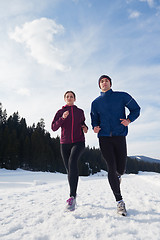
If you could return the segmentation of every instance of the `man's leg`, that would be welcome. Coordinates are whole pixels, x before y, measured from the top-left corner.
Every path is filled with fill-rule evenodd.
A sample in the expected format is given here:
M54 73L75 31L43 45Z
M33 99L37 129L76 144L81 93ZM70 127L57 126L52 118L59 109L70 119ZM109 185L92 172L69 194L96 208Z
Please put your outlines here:
M119 179L117 174L117 170L116 159L114 151L114 146L112 137L100 137L99 139L100 147L102 154L107 163L108 169L108 179L112 190L116 200L117 201L123 200L122 199L120 188L120 184Z

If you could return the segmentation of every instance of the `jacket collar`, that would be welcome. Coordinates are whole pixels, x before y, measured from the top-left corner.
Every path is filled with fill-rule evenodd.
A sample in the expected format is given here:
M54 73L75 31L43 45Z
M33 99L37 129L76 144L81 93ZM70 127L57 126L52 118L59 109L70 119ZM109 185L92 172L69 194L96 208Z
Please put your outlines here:
M101 96L108 96L112 94L113 90L111 89L105 92L101 92Z
M69 108L70 109L72 107L77 108L77 106L76 105L72 105L70 106L66 104L66 105L62 107L62 109L65 108Z

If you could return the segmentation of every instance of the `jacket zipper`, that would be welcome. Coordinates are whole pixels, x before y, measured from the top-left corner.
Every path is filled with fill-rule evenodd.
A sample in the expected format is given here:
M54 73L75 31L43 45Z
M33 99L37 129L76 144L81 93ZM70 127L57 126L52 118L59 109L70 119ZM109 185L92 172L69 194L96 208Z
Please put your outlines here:
M72 119L72 123L71 136L71 140L73 144L74 138L73 134L74 126L74 119L73 110L73 106L71 106Z

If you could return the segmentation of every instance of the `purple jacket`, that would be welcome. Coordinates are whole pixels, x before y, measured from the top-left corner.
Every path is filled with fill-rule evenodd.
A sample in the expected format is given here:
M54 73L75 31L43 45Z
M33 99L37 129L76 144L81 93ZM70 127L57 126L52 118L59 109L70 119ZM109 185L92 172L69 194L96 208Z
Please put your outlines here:
M74 105L70 106L66 105L67 106L62 107L62 109L58 110L52 122L52 123L51 127L53 131L55 131L59 129L61 126L61 134L60 143L63 144L68 144L78 142L84 142L85 140L84 134L82 129L82 125L84 125L86 126L85 122L85 118L83 110ZM69 114L66 119L63 119L62 116L65 111L69 111Z

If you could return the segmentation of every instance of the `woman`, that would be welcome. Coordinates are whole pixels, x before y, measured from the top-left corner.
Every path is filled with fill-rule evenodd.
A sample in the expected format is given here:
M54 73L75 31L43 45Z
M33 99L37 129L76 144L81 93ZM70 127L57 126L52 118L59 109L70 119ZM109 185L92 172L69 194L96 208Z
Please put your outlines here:
M85 123L85 118L83 110L74 105L74 103L76 99L75 93L71 91L67 91L64 95L64 99L66 103L66 104L62 109L58 110L52 122L52 126L51 127L53 131L57 130L61 127L60 149L63 160L68 176L68 180L70 188L70 197L67 201L67 202L66 210L71 211L75 210L76 200L76 196L78 181L78 160L80 157L85 147L85 140L84 133L87 133L88 129L88 128Z

